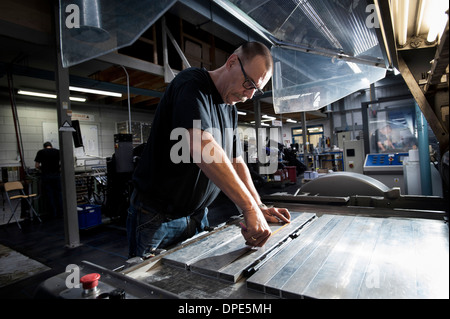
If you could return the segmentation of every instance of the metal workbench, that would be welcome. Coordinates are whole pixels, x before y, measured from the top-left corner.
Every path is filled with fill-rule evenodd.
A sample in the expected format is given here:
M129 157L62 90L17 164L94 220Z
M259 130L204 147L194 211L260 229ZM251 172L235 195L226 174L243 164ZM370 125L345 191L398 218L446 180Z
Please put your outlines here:
M201 233L195 237L155 256L134 265L129 264L123 268L112 271L86 261L80 266L81 276L91 273L101 274L98 295L84 296L82 288L67 287L70 273L63 273L43 281L38 292L38 298L95 298L111 296L119 290L125 298L254 299L307 298L376 299L411 298L416 299L449 298L449 233L445 212L385 209L381 208L289 203L284 202L276 206L289 208L292 218L290 224L271 224L272 235L264 247L256 249L245 245L239 225L241 218L234 219L211 231Z
M447 222L433 214L431 219L395 216L371 217L367 209L355 207L329 207L321 205L288 204L292 217L292 222L286 225L276 224L271 225L273 234L264 248L256 249L245 246L237 220L206 234L201 235L156 257L151 258L138 265L122 271L124 275L172 293L182 298L351 298L449 298L449 236Z

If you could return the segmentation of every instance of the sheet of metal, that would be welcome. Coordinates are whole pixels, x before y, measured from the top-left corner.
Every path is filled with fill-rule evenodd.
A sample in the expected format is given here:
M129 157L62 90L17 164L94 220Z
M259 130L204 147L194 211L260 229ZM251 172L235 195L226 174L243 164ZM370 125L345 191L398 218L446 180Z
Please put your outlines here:
M416 258L415 263L417 274L417 298L441 298L444 296L449 297L449 239L448 224L425 220L413 220L412 224L414 233L414 246Z
M282 297L294 298L303 297L303 292L309 284L315 277L318 271L326 261L329 255L343 235L345 231L355 217L346 216L343 218L339 218L342 216L334 216L333 218L337 220L337 223L320 244L312 252L301 265L301 266L297 268L289 279L280 289Z
M324 215L313 222L301 235L286 248L277 255L277 258L265 266L247 280L247 284L248 288L260 290L270 294L280 296L280 290L284 285L292 276L302 264L306 262L308 258L320 244L329 234L334 228L338 221L333 215Z
M368 284L363 282L366 271L372 271L368 267L371 258L371 254L377 242L382 224L382 220L373 218L355 217L333 249L322 266L317 272L313 279L301 294L304 296L330 299L335 298L352 299L357 298L359 289L361 285Z
M293 222L288 226L274 225L274 237L280 235L273 248L288 242L281 250L271 249L253 251L244 245L239 226L233 225L227 226L189 243L160 257L166 261L139 273L139 279L174 293L181 297L194 298L344 298L352 299L365 298L444 298L449 299L449 237L448 225L442 220L391 217L383 218L362 216L356 213L349 215L321 214L313 209L304 214L292 209ZM261 260L262 265L250 278L240 279L242 267ZM313 220L304 224L297 237L288 228L309 216L314 216ZM281 233L285 231L291 234L286 238ZM227 259L221 259L220 255L229 255ZM136 268L133 273L138 275Z
M373 251L372 258L365 276L365 285L362 285L359 294L358 298L414 298L416 289L415 266L415 253L413 248L414 236L411 221L406 219L402 220L398 219L386 219L383 223L383 227L380 234L379 241Z
M241 234L241 229L236 225L231 225L221 232L212 235L175 252L163 258L163 263L175 265L189 270L193 272L219 278L236 283L241 277L245 269L250 266L258 259L269 253L275 247L309 220L315 217L315 214L305 213L293 213L291 216L291 223L287 224L271 224L272 235L263 248L256 249L246 245Z
M385 219L380 237L372 255L371 262L365 275L365 285L362 285L357 298L409 298L448 298L449 294L448 273L449 266L448 241L448 226L432 221L405 219Z
M403 298L449 298L449 251L448 226L443 221L399 218L374 218L358 216L340 216L324 215L319 218L273 260L247 280L247 288L286 298L345 298L349 299L382 298L392 299Z
M190 265L201 259L206 258L211 251L219 249L230 242L243 241L238 239L242 237L240 228L233 224L214 234L213 235L193 243L186 247L176 251L164 257L161 261L165 264L169 264L184 268L189 269Z
M245 245L244 241L240 237L234 241L229 242L225 245L223 245L216 249L210 250L208 254L194 263L190 265L190 270L195 273L198 273L214 277L220 277L220 270L237 260L239 258L244 259L249 256L253 256L258 254L258 250L251 247ZM235 280L231 280L232 282Z

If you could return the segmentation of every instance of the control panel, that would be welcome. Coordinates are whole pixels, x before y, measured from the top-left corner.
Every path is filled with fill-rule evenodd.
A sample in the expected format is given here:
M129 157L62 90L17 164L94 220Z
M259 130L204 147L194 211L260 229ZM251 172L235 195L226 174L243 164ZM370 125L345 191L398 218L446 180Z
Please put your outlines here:
M364 171L373 171L394 170L403 170L403 163L404 159L408 156L408 153L383 153L379 154L368 154L365 161L364 166Z

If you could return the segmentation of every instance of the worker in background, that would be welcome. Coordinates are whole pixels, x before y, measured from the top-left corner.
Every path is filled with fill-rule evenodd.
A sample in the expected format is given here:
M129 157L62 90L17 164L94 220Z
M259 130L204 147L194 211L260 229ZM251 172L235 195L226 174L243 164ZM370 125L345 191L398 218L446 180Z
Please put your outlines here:
M43 145L44 148L38 151L35 158L35 168L41 171L41 189L51 211L52 217L59 217L62 213L62 196L61 189L60 166L60 154L59 150L54 148L50 142L45 142Z
M263 246L271 235L271 231L268 222L290 222L290 214L286 208L269 208L263 204L254 186L247 166L241 155L242 151L238 135L234 134L231 138L227 132L236 131L238 119L235 104L252 98L254 94L262 94L261 90L271 78L273 70L273 61L269 50L262 43L250 42L241 46L229 57L224 65L213 71L197 68L189 68L180 72L169 85L157 108L148 142L133 176L134 191L131 197L127 225L128 236L130 248L130 257L147 255L154 249L167 247L191 237L208 225L207 213L209 207L221 190L242 212L245 223L242 234L247 244L253 246ZM188 143L187 147L179 146L183 139Z
M376 140L378 149L379 152L383 152L394 149L395 148L392 142L391 137L392 129L390 125L387 125L383 127L377 130L376 129L375 136Z

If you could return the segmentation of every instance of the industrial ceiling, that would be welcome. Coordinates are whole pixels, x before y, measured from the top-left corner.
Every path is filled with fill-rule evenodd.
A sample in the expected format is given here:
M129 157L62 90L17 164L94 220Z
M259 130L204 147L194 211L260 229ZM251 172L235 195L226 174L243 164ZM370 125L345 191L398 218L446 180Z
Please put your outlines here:
M167 84L169 65L174 73L187 66L176 51L177 44L182 53L186 53L186 42L181 41L189 36L185 29L190 29L193 40L217 49L219 53L230 54L232 48L248 40L262 41L272 48L277 67L272 81L265 89L266 93L261 100L261 113L286 119L290 117L300 121L300 111L307 111L308 118L324 117L324 106L384 77L386 73L398 71L398 57L407 59L409 53L430 48L440 55L430 66L429 61L421 61L423 72L413 72L415 80L428 89L441 85L442 76L448 74L448 46L443 45L448 39L448 21L446 30L429 41L427 37L437 16L449 8L446 0L397 0L387 1L337 0L324 1L310 0L270 0L262 1L218 0L112 1L105 2L93 0L89 2L73 0L60 2L62 8L58 11L62 27L62 49L68 48L63 59L70 71L72 85L107 89L123 93L121 98L87 95L87 100L106 104L126 104L127 74L130 85L130 98L132 107L154 110ZM0 32L2 47L0 55L0 87L7 87L6 74L8 69L13 72L16 87L54 91L55 47L54 19L55 9L51 1L28 0L19 2L5 0L0 3ZM79 29L63 28L71 12L66 6L91 2L91 9L80 20L97 23L97 28L85 29L89 40L82 39L83 34L68 33ZM251 101L237 106L248 113L241 121L252 121L254 107ZM417 73L421 74L429 72L431 80L416 77ZM186 54L187 62L196 66L196 60ZM169 53L166 61L161 47ZM160 37L164 31L169 31L167 37ZM164 16L166 28L161 24ZM218 66L211 63L206 68ZM108 19L99 19L104 14Z

